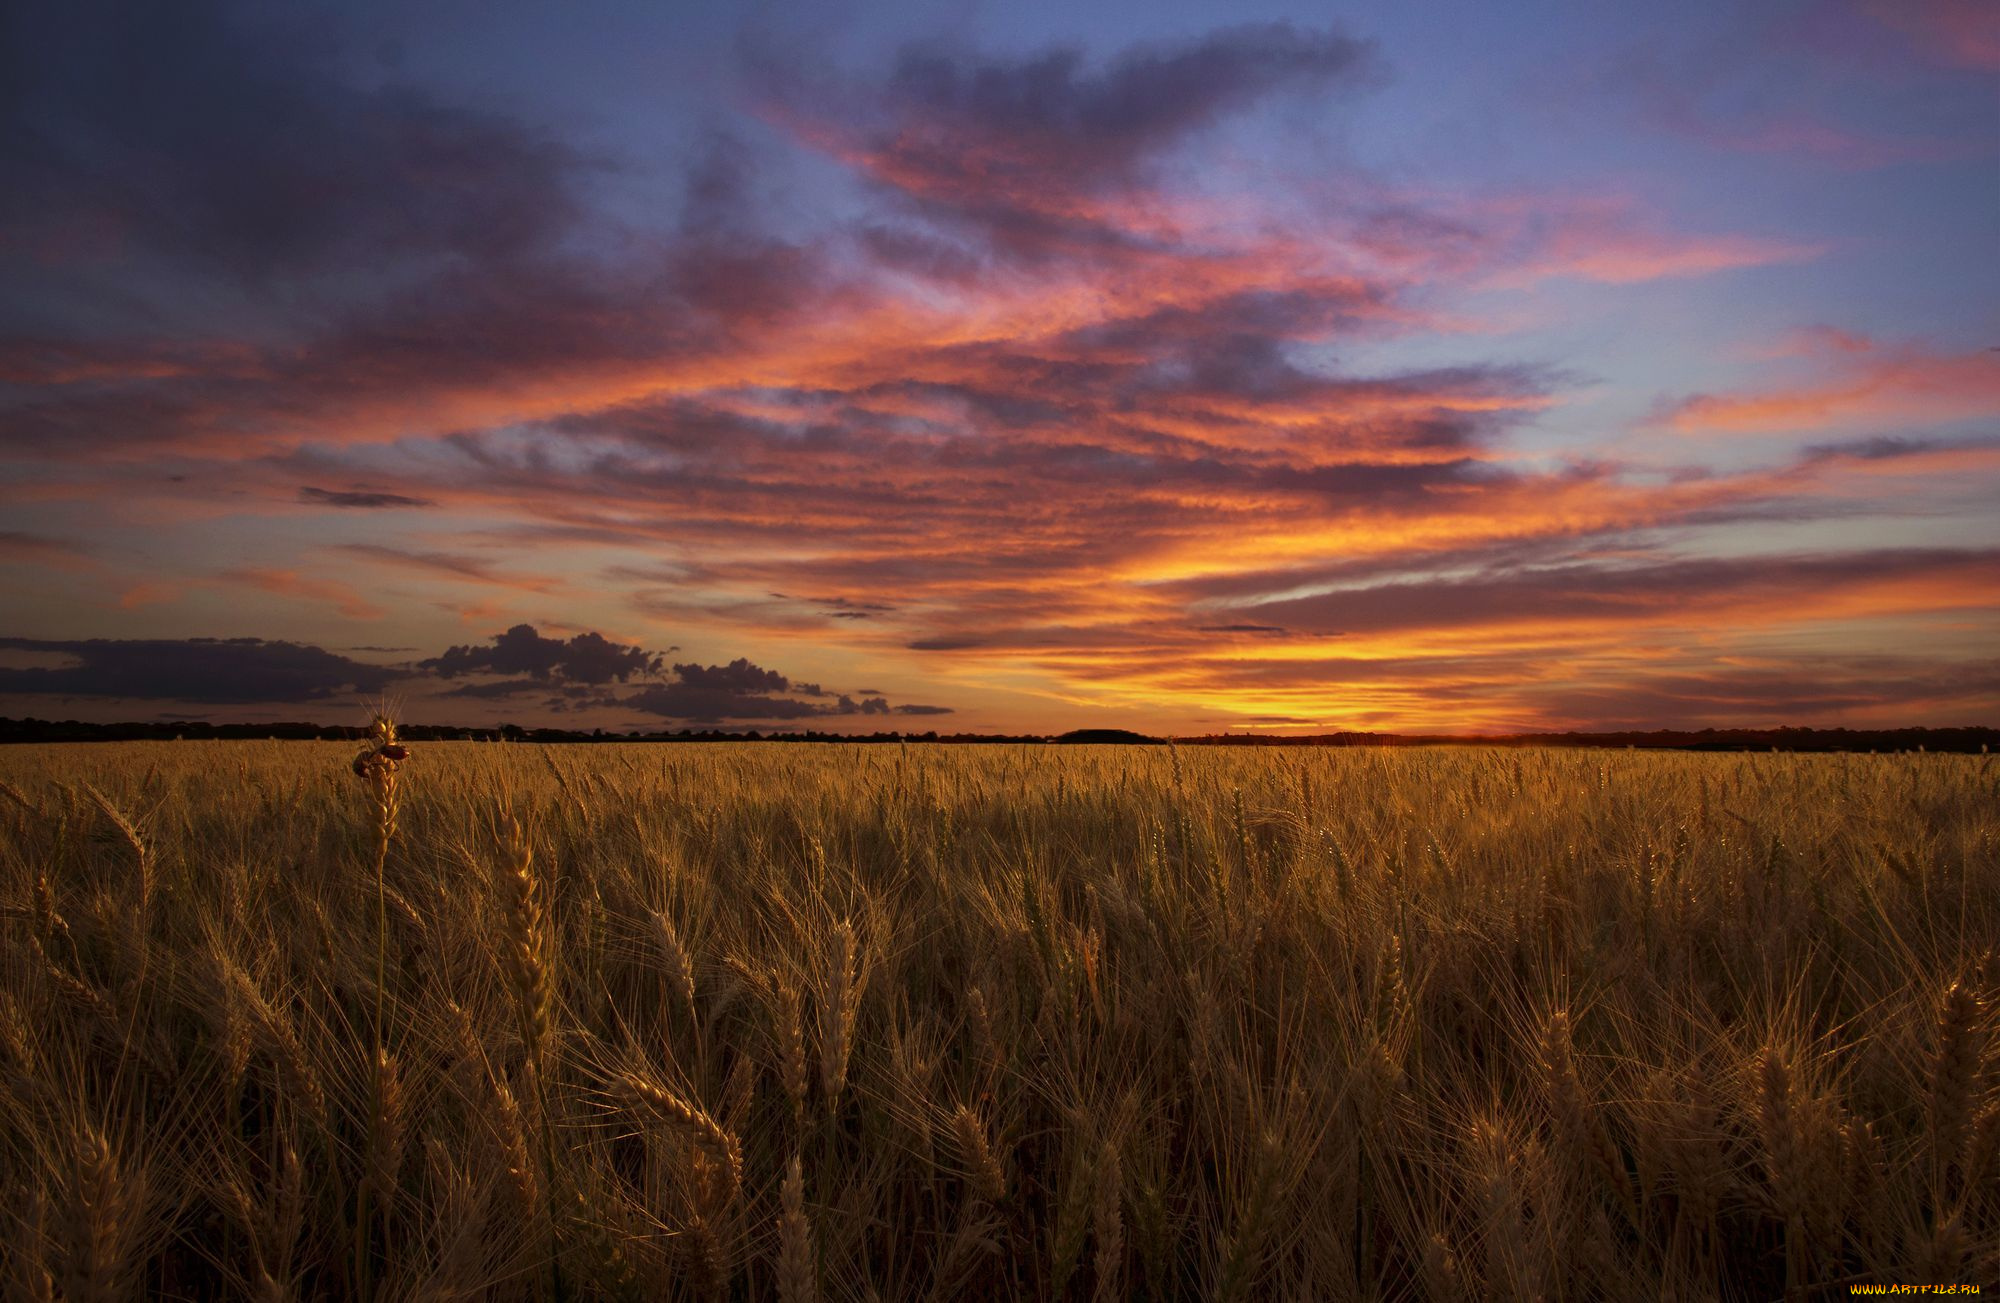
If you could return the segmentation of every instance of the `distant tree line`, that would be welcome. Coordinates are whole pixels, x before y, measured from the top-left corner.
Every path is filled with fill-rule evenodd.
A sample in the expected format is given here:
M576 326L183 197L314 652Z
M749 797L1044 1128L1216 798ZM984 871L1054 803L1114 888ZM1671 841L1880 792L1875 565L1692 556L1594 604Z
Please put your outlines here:
M1400 746L1473 745L1636 748L1722 751L1775 750L1797 752L1918 751L1980 753L2000 744L2000 729L1981 727L1875 729L1784 727L1769 729L1719 729L1466 735L1345 732L1305 736L1222 734L1173 738L1178 745L1229 746ZM530 743L655 742L839 742L862 743L937 742L942 743L1165 744L1169 739L1116 729L1080 729L1054 736L884 731L864 734L821 731L766 732L715 728L628 732L524 727L509 723L487 728L415 724L399 726L400 735L413 742L476 741ZM102 723L0 717L0 744L141 740L358 740L368 732L365 727L293 722L251 724L198 721L145 721Z
M1340 733L1302 737L1275 737L1225 734L1175 739L1181 745L1381 746L1476 745L1667 749L1705 751L1775 750L1794 752L1926 751L1980 753L2000 744L2000 729L1981 727L1872 729L1789 727L1779 728L1526 733L1503 735Z

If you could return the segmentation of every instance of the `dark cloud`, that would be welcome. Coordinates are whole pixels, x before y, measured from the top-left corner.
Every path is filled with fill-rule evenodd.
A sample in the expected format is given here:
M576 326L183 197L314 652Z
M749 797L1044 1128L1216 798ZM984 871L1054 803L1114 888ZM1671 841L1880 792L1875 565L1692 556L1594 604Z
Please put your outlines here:
M315 646L259 639L97 640L0 639L0 652L26 653L35 660L70 662L33 668L0 667L0 695L85 697L137 701L181 701L220 707L260 704L304 704L347 695L373 695L394 685L407 694L429 679L455 684L428 700L533 701L542 708L569 712L616 705L657 717L701 723L812 720L851 716L948 714L949 706L890 703L884 695L835 693L815 683L800 683L741 658L722 665L683 664L671 667L670 677L622 693L617 687L663 674L661 654L611 642L593 630L566 640L542 636L530 625L517 625L484 644L456 646L412 666L370 665Z
M363 509L417 508L435 506L434 500L386 492L355 490L342 491L330 490L307 485L299 488L298 499L307 504Z
M798 600L820 608L830 618L855 620L875 618L880 615L892 612L897 609L888 603L855 599L844 596L801 598L792 598L783 593L774 592L769 595L775 600L784 601Z
M983 253L961 241L953 240L918 226L869 224L858 233L861 247L878 262L886 267L942 284L972 286L991 269L991 261Z
M1276 637L1286 636L1289 631L1281 626L1247 623L1199 626L1197 632L1206 633L1247 634Z
M0 640L0 648L72 656L77 664L60 668L0 669L0 694L64 695L195 702L218 705L318 701L341 695L377 693L408 672L359 662L314 646L258 639L104 640L50 641L8 637Z
M543 248L572 221L572 178L584 163L573 151L504 117L444 103L410 86L357 87L335 64L340 43L305 11L213 3L137 8L110 0L81 0L58 6L14 5L6 13L6 95L0 98L0 159L10 180L0 201L0 220L18 243L43 247L77 222L177 265L216 272L250 285L273 285L366 267L376 273L439 256L468 257L491 266Z
M566 640L541 636L533 626L522 623L494 636L491 645L460 645L419 663L420 667L446 680L470 674L526 675L529 681L545 688L550 680L595 686L659 673L663 658L660 653L614 643L593 630ZM461 695L505 695L489 684L476 691L461 690Z
M2000 448L2000 440L1992 437L1973 439L1933 439L1896 436L1877 436L1849 441L1808 445L1801 451L1800 462L1805 465L1842 461L1878 462L1899 460L1940 453L1984 451Z
M1385 584L1260 603L1258 611L1301 631L1374 633L1539 621L1584 620L1613 624L1759 600L1797 608L1815 597L1871 583L1927 580L1962 584L1967 603L1987 600L2000 573L2000 552L1951 549L1887 549L1865 553L1685 559L1640 563L1566 564L1468 578Z
M620 705L667 718L696 722L817 719L853 715L882 715L893 713L920 715L952 713L949 707L921 705L891 705L882 695L833 694L816 684L795 683L783 675L740 658L726 665L675 664L675 682L648 686L619 700ZM803 700L799 697L824 698L832 695L834 701Z
M377 544L338 544L334 550L370 561L440 577L508 587L539 589L549 587L545 581L520 579L500 573L488 562L467 555L412 550Z
M807 719L832 713L818 703L754 692L738 691L683 682L649 686L619 700L620 705L665 718L697 722Z
M785 675L758 667L745 658L740 658L726 665L705 667L698 664L676 664L673 668L682 683L694 690L748 695L787 691L791 685Z
M1958 662L1901 656L1857 655L1845 658L1802 656L1760 666L1723 665L1638 674L1623 682L1566 686L1560 691L1530 686L1523 699L1544 718L1587 728L1686 728L1817 722L1832 718L1875 719L1896 722L1922 717L1983 724L2000 705L2000 672L1991 661Z
M665 668L663 654L610 642L594 631L565 640L541 636L533 626L523 624L495 636L490 644L452 647L440 656L419 662L418 669L448 680L468 676L499 675L504 677L465 684L444 695L472 699L508 699L556 688L562 695L549 699L568 708L613 704L663 718L699 723L806 720L852 715L950 713L947 707L892 706L882 695L856 697L830 691L819 683L801 682L742 657L724 664L677 663ZM663 678L623 695L598 690L612 684L657 677Z
M516 678L464 684L443 694L447 697L474 699L501 699L532 693L547 693L549 686L548 681L532 678Z
M212 3L136 11L108 0L8 8L0 25L0 267L11 283L0 313L0 380L31 387L0 402L4 443L67 459L113 443L282 444L441 432L483 403L496 421L515 414L514 386L589 381L731 347L742 333L808 311L827 275L817 254L762 235L736 173L756 165L741 143L723 142L692 165L685 227L633 241L598 201L621 171L517 117L396 82L359 78L325 16L246 4ZM398 505L321 499L323 505Z
M0 562L36 563L55 562L73 562L82 558L87 554L76 544L62 540L20 531L0 530Z
M1133 48L1094 70L1077 49L1056 49L1027 59L995 60L937 47L909 47L900 56L885 86L886 98L940 147L955 139L1005 142L1022 155L1075 173L1126 166L1191 131L1280 89L1349 80L1368 62L1371 47L1333 31L1302 30L1285 22L1224 28L1191 41Z
M930 219L978 232L991 253L1012 259L1091 251L1107 254L1147 249L1149 240L1085 210L1084 196L1133 185L1148 165L1199 131L1276 93L1358 84L1374 71L1371 46L1338 33L1271 22L1220 29L1189 41L1135 46L1108 61L1094 64L1077 48L1059 48L1023 58L990 58L943 44L906 46L884 78L862 89L817 73L822 53L753 42L746 61L777 116L793 122L800 135L847 157ZM946 281L973 277L983 256L935 234L874 226L863 243L898 268L938 271Z
M1238 380L1234 372L1277 372L1290 389L1311 378L1288 364L1277 350L1281 340L1315 338L1363 323L1388 306L1390 296L1385 285L1360 279L1320 279L1282 287L1259 287L1222 294L1193 304L1173 303L1071 330L1057 342L1066 350L1111 356L1173 347L1204 373L1225 377L1220 387L1231 391L1251 388Z

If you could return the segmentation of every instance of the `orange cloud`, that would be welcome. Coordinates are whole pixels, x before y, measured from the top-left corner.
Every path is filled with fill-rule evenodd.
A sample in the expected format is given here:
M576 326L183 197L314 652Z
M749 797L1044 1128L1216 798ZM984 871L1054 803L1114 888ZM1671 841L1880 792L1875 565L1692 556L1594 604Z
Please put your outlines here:
M118 608L127 610L176 601L185 593L189 585L185 582L171 581L143 581L124 588L117 596Z
M284 597L320 603L331 607L346 619L377 620L384 615L383 609L364 598L351 586L334 581L314 579L299 575L296 571L248 567L228 571L221 576L225 581L249 586Z
M1822 378L1803 384L1717 395L1696 395L1678 402L1666 415L1668 425L1687 431L1781 431L1818 428L1863 420L1897 424L1951 421L2000 414L2000 348L1955 354L1933 352L1914 346L1886 349L1855 336L1840 336L1832 342L1836 351L1823 353Z

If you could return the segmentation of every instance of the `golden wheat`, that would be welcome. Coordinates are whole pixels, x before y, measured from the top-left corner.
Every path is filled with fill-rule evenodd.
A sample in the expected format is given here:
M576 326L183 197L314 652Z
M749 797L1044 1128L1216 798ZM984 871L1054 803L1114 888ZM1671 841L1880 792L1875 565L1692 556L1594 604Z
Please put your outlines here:
M1851 1282L2000 1279L2000 1075L1993 1064L2000 975L2000 778L1987 757L1678 755L1615 751L630 745L567 749L439 743L412 754L378 735L361 757L330 744L203 743L0 749L0 1204L9 1214L4 1281L12 1296L565 1299L1782 1297Z

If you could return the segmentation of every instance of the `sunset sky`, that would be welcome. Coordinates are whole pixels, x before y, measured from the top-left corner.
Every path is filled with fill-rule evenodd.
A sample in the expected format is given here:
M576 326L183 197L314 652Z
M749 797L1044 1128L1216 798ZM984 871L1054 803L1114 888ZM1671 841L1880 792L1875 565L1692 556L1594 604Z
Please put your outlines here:
M0 714L48 718L360 721L382 693L422 723L1042 732L1113 726L1172 732L2000 724L2000 7L1983 0L1823 0L1762 4L794 3L4 4L0 52Z

